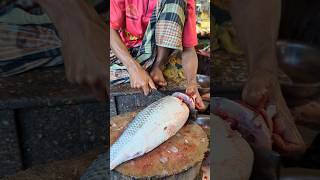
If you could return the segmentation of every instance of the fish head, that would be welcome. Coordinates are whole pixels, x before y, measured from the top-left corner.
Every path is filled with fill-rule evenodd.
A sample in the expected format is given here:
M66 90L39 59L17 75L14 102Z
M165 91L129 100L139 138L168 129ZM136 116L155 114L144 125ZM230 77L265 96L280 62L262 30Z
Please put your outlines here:
M174 97L175 97L179 99L187 105L191 111L194 111L195 109L195 97L191 97L183 93L180 92L176 92L171 95Z

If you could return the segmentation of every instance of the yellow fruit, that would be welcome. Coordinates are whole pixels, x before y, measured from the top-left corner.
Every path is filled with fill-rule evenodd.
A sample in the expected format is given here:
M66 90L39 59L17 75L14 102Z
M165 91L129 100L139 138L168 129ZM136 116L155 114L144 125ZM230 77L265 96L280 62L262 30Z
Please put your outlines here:
M185 79L185 78L183 70L179 69L181 70L178 70L178 74L181 79Z
M225 23L225 24L220 27L221 26L216 25L216 34L223 48L228 52L232 54L238 55L242 55L243 53L239 46L239 43L236 36L236 32L231 23Z

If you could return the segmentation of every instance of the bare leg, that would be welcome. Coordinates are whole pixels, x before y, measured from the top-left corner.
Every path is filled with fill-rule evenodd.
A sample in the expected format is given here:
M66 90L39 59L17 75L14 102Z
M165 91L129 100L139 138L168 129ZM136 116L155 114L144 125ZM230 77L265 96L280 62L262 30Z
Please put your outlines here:
M242 94L243 100L252 105L257 107L263 96L268 97L269 103L276 105L278 113L273 123L273 139L275 147L282 153L285 154L299 153L304 151L305 147L304 143L297 129L292 116L282 95L277 75L278 71L278 66L276 56L276 42L278 35L279 24L280 20L281 4L281 0L241 0L243 1L233 0L231 4L231 11L233 22L236 27L239 34L239 37L248 59L249 77Z
M155 84L159 85L160 86L166 86L167 84L167 83L163 75L162 70L164 69L164 65L167 64L169 55L172 51L171 49L163 47L157 46L157 55L155 63L154 63L150 74Z

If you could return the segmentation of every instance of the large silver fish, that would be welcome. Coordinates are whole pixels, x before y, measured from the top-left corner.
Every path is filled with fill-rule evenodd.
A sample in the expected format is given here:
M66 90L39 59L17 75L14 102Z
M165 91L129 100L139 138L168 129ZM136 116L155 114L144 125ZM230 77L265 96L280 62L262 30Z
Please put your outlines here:
M137 114L137 115L130 123L126 129L117 140L110 148L110 169L113 169L122 163L140 156L151 151L167 140L178 132L183 126L187 120L189 115L189 108L192 109L194 108L194 103L193 99L186 95L182 93L175 93L170 96L166 96L153 103Z

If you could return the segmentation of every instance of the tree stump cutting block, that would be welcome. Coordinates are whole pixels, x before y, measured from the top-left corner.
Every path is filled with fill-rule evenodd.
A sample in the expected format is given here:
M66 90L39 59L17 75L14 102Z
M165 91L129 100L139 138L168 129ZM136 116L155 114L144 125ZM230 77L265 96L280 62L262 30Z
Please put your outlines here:
M251 172L253 164L254 159L254 155L252 150L246 140L242 137L240 133L231 129L228 123L222 119L218 116L211 114L212 127L213 131L213 135L214 139L212 141L214 149L212 156L214 166L213 170L213 174L209 174L213 179L222 180L232 180L237 179L241 180L250 179Z
M208 149L208 139L206 134L199 125L188 123L175 135L165 142L153 150L147 153L142 156L124 163L115 168L110 174L112 179L122 180L141 179L152 179L193 180L199 178L200 169L204 156ZM110 144L113 144L125 129L131 120L136 116L137 112L132 112L120 115L111 118L110 127Z

